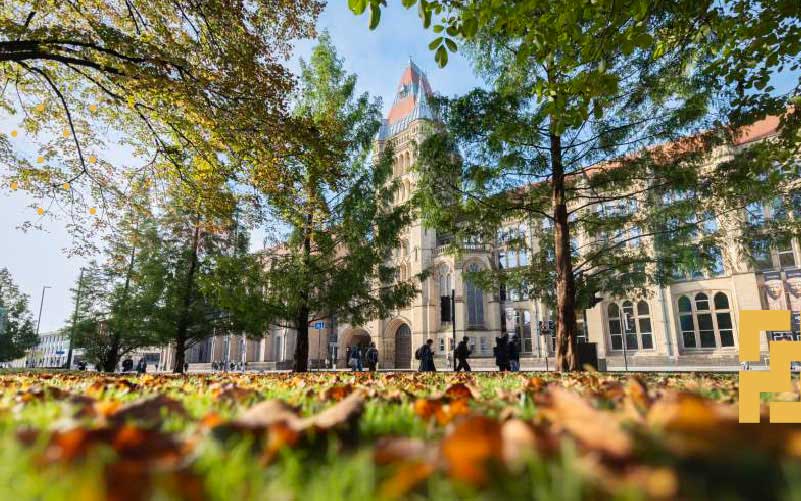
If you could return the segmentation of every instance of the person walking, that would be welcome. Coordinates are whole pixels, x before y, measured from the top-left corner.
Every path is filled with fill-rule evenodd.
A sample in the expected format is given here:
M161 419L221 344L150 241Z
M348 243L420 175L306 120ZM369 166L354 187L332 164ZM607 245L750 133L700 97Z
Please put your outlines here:
M143 356L142 359L141 357L137 363L136 370L137 374L142 374L146 373L146 362Z
M376 347L374 342L371 342L365 354L365 358L367 363L368 369L371 372L375 372L376 370L379 357L379 353Z
M415 353L416 358L421 361L418 370L420 372L436 372L436 368L434 364L434 355L432 347L433 343L433 339L428 339L424 345L419 348Z
M468 372L470 372L471 368L466 359L472 354L472 348L468 347L468 341L469 339L466 335L458 344L455 353L455 357L457 361L456 373L463 369Z
M516 335L511 338L509 345L509 364L511 372L518 372L520 369L520 354L521 348L519 339Z
M499 371L510 371L509 360L509 350L508 335L504 334L503 336L496 338L496 345L494 348L494 352L495 358Z
M357 371L362 370L361 351L357 345L350 349L350 355L349 364L353 371Z

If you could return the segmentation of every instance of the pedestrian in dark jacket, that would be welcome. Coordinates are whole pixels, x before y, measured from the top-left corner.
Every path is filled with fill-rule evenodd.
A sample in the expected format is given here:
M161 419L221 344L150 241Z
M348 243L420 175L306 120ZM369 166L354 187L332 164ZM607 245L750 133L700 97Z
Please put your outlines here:
M418 370L419 372L437 372L434 363L434 355L432 347L433 343L433 339L428 339L425 344L418 349L415 354L416 358L421 361Z
M357 346L353 346L350 351L350 355L349 364L353 371L360 371L363 369L362 362L362 350Z
M456 373L463 369L468 372L470 372L471 368L466 359L472 354L472 348L469 348L467 343L469 339L466 335L459 343L455 352L455 356L457 361Z
M509 342L509 363L511 371L516 372L520 370L520 355L521 347L519 338L517 336L513 336Z
M510 371L509 356L509 348L508 335L504 335L496 338L496 345L494 348L496 363L500 371Z
M368 370L372 372L376 371L378 361L379 357L379 353L376 347L374 342L371 342L365 353L365 358L368 368Z
M146 373L146 362L144 358L140 358L137 364L136 369L136 370L138 374L142 374Z
M129 372L133 370L134 366L133 360L129 357L122 361L122 371L125 372Z

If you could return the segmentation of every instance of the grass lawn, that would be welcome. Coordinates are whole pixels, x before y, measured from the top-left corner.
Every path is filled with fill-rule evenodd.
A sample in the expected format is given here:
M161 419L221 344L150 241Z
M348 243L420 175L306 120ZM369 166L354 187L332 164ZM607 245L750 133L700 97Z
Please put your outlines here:
M94 373L13 372L0 374L0 499L79 499L219 499L356 500L397 498L470 499L793 499L801 497L801 426L737 424L737 375L640 375L636 377L587 373L566 376L521 374L404 374L332 373L256 375L106 376ZM798 400L797 393L777 397Z

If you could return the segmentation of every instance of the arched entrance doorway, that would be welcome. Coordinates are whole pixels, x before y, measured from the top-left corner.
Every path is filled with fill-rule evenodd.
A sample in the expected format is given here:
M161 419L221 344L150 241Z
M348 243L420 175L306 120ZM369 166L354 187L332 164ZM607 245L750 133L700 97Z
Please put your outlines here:
M403 323L396 329L395 336L395 354L394 367L397 369L411 369L412 342L411 331L407 323Z
M350 350L356 347L361 349L365 349L369 346L371 339L370 333L361 328L354 328L346 331L342 337L342 344L338 351L338 358L340 361L340 365L347 367Z

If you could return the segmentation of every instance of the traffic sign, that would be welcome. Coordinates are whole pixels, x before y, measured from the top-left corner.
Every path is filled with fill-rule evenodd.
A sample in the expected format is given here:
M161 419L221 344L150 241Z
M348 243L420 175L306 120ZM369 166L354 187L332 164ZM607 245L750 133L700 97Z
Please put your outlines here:
M314 328L318 330L323 329L325 326L325 322L323 321L318 321L314 323Z

